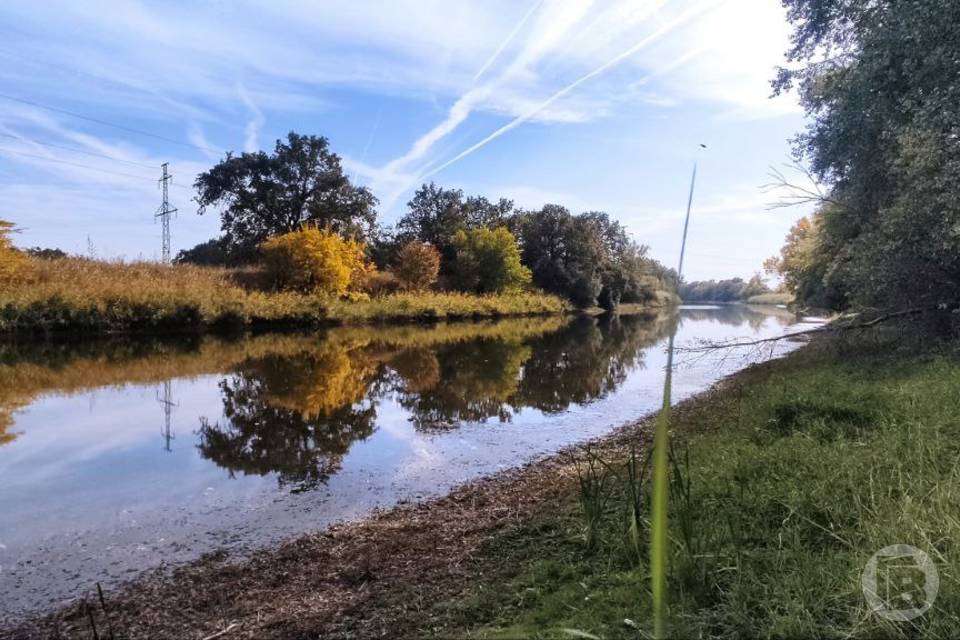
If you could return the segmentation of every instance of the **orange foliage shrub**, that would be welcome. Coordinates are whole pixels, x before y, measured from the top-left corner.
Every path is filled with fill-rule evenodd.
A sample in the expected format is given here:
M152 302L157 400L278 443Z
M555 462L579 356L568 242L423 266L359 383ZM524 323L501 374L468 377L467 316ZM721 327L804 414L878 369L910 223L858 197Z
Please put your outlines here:
M422 290L427 288L437 280L440 264L440 253L434 246L417 241L411 241L402 246L398 253L396 263L393 272L402 288L408 290Z

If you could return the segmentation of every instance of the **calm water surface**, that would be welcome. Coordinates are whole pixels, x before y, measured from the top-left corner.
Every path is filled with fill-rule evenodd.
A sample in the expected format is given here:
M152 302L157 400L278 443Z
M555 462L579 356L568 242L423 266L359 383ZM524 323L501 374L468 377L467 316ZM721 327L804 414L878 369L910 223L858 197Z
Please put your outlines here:
M187 561L213 549L247 550L368 513L371 509L444 493L457 484L547 455L571 444L595 437L657 408L661 390L666 336L676 329L679 343L782 334L797 320L790 314L772 308L692 307L654 319L626 315L618 320L538 318L419 327L341 328L319 335L269 335L231 341L211 338L185 342L0 345L0 614L11 615L54 605L85 591L98 581L111 584L149 568ZM674 400L681 400L737 369L770 353L681 359L674 382Z

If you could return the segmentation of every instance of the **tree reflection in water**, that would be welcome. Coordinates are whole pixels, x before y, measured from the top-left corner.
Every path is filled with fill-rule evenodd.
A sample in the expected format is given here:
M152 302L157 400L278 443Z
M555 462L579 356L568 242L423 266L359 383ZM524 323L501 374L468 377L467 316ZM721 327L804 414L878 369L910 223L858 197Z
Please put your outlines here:
M315 487L338 469L340 461L354 441L367 438L375 429L376 399L366 392L376 369L347 352L326 348L319 353L294 356L270 356L242 365L237 373L220 381L225 420L222 424L201 420L199 450L203 456L234 473L264 475L276 472L280 484L292 486L297 491Z
M444 327L405 332L392 341L390 334L361 333L363 339L344 339L337 334L299 353L249 359L220 383L224 408L222 422L201 421L200 454L235 474L277 474L280 484L299 490L314 487L334 473L353 442L369 437L376 428L377 406L388 395L407 412L414 428L424 431L453 428L462 423L489 420L510 421L516 412L528 406L549 413L562 412L572 404L586 404L615 391L632 369L643 366L643 350L671 331L676 317L654 319L637 317L601 319L581 317L550 330L537 330L538 323L487 325L473 338L460 327L455 332Z

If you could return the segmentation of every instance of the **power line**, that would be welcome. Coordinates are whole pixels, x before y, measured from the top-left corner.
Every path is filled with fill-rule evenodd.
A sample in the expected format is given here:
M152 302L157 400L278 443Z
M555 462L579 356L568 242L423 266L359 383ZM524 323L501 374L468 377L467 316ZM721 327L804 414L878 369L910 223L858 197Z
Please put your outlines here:
M60 108L6 94L0 94L0 98L6 99L15 102L52 111L88 121L105 126L164 141L173 144L218 154L223 152L220 150L211 148L166 137L143 130L114 123Z
M26 141L33 144L76 152L128 164L153 169L157 168L154 165L128 160L105 154L87 150L75 147L40 141L24 136L6 133L0 133L0 136Z
M91 166L86 164L57 159L16 150L0 147L0 152L5 153L11 153L43 161L66 165L73 166L93 171L125 177L146 180L153 182L154 178L149 178L145 176L109 170ZM174 184L173 186L183 189L189 190L189 187Z

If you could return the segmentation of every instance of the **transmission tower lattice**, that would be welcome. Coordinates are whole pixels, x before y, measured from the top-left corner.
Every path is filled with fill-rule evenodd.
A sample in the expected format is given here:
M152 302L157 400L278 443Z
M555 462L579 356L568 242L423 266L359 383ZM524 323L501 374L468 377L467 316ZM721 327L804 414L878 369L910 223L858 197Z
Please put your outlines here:
M158 181L162 190L162 203L155 216L161 219L162 225L162 259L163 263L168 264L171 259L170 214L176 213L178 209L170 207L168 192L169 185L174 177L168 173L168 162L161 165L162 171L162 176Z
M171 440L175 439L172 428L172 409L178 405L172 401L172 390L171 383L169 380L164 382L162 400L158 393L157 400L163 407L164 417L164 424L161 430L161 434L165 442L165 450L169 452L172 451L171 446Z

